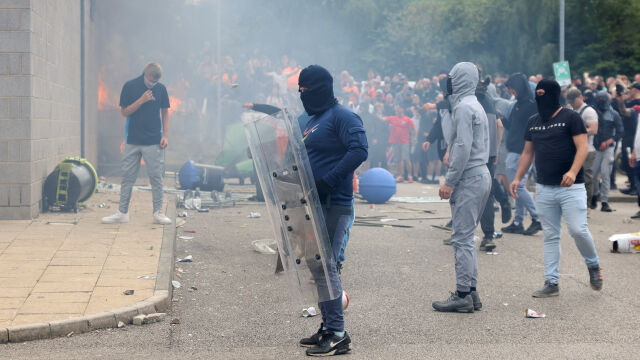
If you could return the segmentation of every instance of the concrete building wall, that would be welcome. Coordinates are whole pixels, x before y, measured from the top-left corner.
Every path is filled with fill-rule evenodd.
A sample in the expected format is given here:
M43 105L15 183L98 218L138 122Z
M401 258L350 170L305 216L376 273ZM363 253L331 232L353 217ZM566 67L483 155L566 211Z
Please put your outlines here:
M81 136L80 48L80 0L0 0L0 219L28 219L37 216L41 210L42 186L45 178L55 167L58 162L69 156L81 156Z

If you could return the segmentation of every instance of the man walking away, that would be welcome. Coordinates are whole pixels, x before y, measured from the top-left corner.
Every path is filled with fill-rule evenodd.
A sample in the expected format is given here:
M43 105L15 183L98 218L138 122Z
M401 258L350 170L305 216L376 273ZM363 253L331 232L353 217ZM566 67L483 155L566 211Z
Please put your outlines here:
M588 154L583 166L584 181L587 197L587 201L590 201L593 194L593 166L596 155L596 149L593 144L594 135L597 133L598 127L598 116L595 110L584 102L581 91L575 88L571 88L567 94L567 101L571 106L573 110L579 113L587 130L587 138Z
M506 160L506 168L509 181L513 182L518 166L518 162L524 146L524 137L528 119L537 113L536 105L531 92L529 83L523 73L516 73L509 77L506 85L517 100L510 114L505 120L504 125L508 132L506 144L508 152ZM541 225L538 218L534 201L531 195L528 191L525 186L528 174L524 174L517 192L516 203L516 209L514 219L511 225L502 228L502 232L529 235L533 235L542 229ZM529 212L532 218L532 223L525 231L523 224L525 209Z
M114 215L102 218L102 223L125 223L129 221L128 210L132 192L140 167L141 159L144 159L152 189L154 224L170 224L171 220L162 213L163 194L164 150L168 144L169 122L168 110L170 105L166 87L158 81L162 75L162 70L159 64L152 62L146 65L142 75L127 82L122 89L120 100L121 112L126 119L126 143L122 157L122 168L123 172L119 208Z
M588 152L587 131L578 113L560 106L560 87L555 80L543 80L536 86L536 100L538 113L529 120L525 138L526 142L518 165L518 169L510 188L512 196L517 197L521 179L525 176L534 158L537 172L536 200L542 223L544 238L545 283L541 289L533 293L532 297L550 297L559 295L559 267L561 250L560 243L563 216L569 232L585 261L588 269L592 290L602 290L603 280L593 239L587 224L587 211L585 199L586 194L582 166Z
M489 159L489 133L487 116L475 95L475 90L479 80L478 70L473 63L463 62L454 66L448 78L447 93L450 99L451 111L443 110L442 129L446 140L449 145L449 167L447 171L445 182L440 188L439 194L442 199L450 199L452 218L451 242L454 248L456 276L456 291L447 300L432 302L434 310L446 312L471 312L481 309L482 305L477 290L477 255L474 244L474 233L490 192L491 184L491 177L486 165Z

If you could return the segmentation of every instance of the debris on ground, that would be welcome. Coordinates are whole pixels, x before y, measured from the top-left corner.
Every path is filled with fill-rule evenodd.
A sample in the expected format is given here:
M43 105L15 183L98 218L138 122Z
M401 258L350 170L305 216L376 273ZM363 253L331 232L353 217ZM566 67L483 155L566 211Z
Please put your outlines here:
M164 313L151 313L153 314L148 314L146 315L142 314L138 315L133 318L133 325L135 325L139 326L144 324L148 324L158 322L163 320L166 314Z
M317 311L314 306L307 308L303 309L302 314L303 317L312 317L317 315Z
M251 218L260 218L261 216L262 215L258 212L250 212L250 214L246 217Z
M196 291L199 289L195 286L191 286L189 289L189 291Z
M120 321L119 321L117 325L118 328L122 328L126 326L125 325L124 322Z
M72 337L74 333L74 331L72 331L65 336L67 337Z
M136 278L141 279L143 279L148 280L155 279L155 276L147 275L141 275Z
M98 206L98 208L107 208L108 206L107 204L103 202L102 204L101 202Z
M178 238L182 240L191 240L195 238L191 236L190 236L179 236Z
M47 224L50 225L77 225L78 222L76 221L48 221Z
M136 290L126 290L122 293L125 295L133 295L135 291Z
M183 219L182 219L178 222L176 222L176 228L181 227L186 224L186 221Z
M173 280L172 279L172 284L173 288L178 289L181 287L181 283L179 281Z
M612 252L617 253L640 253L640 233L629 233L627 234L616 234L612 235L609 239L612 243Z
M185 233L196 233L196 231L194 230L184 230Z
M193 262L193 260L192 255L188 255L184 258L177 258L176 262Z
M178 213L178 217L182 217L184 218L188 217L188 213L186 211L182 211Z
M207 208L201 208L196 210L200 213L208 213L209 211L209 209Z
M180 318L178 317L176 317L172 319L170 323L172 325L180 324Z
M545 318L546 316L545 314L541 314L531 309L527 309L527 310L525 313L526 318Z
M275 240L273 239L261 239L259 240L255 240L251 243L254 250L260 253L265 254L276 254L277 250L277 244Z
M492 252L493 251L490 251L486 252L486 255L499 255L499 253L494 251Z

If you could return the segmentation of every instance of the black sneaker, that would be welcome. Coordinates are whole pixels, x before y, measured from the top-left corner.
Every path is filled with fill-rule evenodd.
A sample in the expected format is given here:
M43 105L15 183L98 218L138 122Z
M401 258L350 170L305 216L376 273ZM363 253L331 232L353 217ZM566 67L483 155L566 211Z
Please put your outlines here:
M482 303L480 299L479 295L477 291L471 291L470 295L472 298L473 305L474 311L478 311L481 310L482 306Z
M508 223L511 219L512 215L512 211L510 202L508 200L501 203L501 209L502 223L504 224Z
M541 223L539 221L533 220L531 224L523 234L529 236L531 236L535 234L542 229Z
M592 209L596 209L597 207L597 196L592 196L590 203L590 208Z
M547 280L545 282L543 287L532 294L532 297L537 298L543 298L557 296L559 295L559 286L560 285L551 283Z
M501 230L506 233L519 234L523 234L524 232L524 228L522 224L517 224L513 223L506 227L503 227Z
M450 296L447 300L441 301L437 301L432 303L433 308L437 311L446 312L461 312L472 313L474 309L473 300L470 294L464 298L460 298L456 292L452 292Z
M347 353L351 350L352 347L349 335L345 332L344 336L342 337L337 336L332 330L324 330L322 333L318 344L306 350L306 355L311 356L319 356L323 357L326 356L339 355Z
M311 347L317 345L319 342L323 332L323 324L321 323L319 328L317 332L309 337L301 339L299 343L300 347Z
M479 250L484 251L490 252L494 250L496 247L495 242L494 244L493 238L489 237L484 237L480 244L479 249Z
M603 283L603 279L599 265L595 265L597 266L587 268L589 272L590 278L590 284L592 289L598 291L602 289Z
M637 213L633 215L632 214L631 219L640 219L640 211L636 212Z
M630 187L626 189L621 189L620 191L622 194L634 196L637 195L636 189L631 187Z
M602 202L601 209L602 212L612 212L613 210L609 205L607 202Z

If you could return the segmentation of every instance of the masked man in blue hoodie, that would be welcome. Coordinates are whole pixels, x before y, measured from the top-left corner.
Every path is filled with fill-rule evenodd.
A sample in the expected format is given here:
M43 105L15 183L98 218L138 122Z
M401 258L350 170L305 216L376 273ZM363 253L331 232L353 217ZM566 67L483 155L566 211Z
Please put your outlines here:
M339 104L333 93L333 78L325 68L317 65L311 65L301 71L298 82L300 95L305 111L310 115L303 132L303 138L325 218L334 258L338 258L349 225L352 212L353 190L352 180L354 171L368 158L368 145L363 123L359 116L349 109ZM333 300L319 303L322 316L322 323L318 331L311 336L300 341L301 346L308 347L306 354L312 356L325 356L343 354L351 351L351 341L344 328L344 319L341 295ZM339 285L339 294L343 293L337 270L329 272L336 277L330 280ZM330 263L335 266L335 262Z
M488 121L485 111L474 94L479 80L478 70L474 64L466 62L455 64L448 77L447 92L451 108L442 110L442 128L445 139L449 147L449 166L444 183L439 192L441 199L450 199L452 218L451 242L454 249L456 276L456 290L447 300L432 302L434 310L446 312L471 312L479 310L482 306L477 290L477 256L474 244L474 233L484 209L491 187L491 176L486 164L489 159L490 145Z

